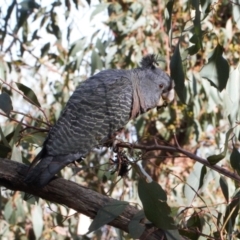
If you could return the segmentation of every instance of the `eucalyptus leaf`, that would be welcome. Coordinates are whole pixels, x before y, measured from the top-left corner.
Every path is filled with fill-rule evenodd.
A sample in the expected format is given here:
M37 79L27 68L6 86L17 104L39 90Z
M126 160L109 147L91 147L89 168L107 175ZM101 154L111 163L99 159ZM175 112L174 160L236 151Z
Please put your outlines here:
M117 217L124 211L128 204L128 203L123 201L119 201L112 199L110 202L106 203L106 205L102 207L102 208L98 210L97 215L89 227L89 232L95 231L104 225L107 224L113 220Z
M43 214L42 209L39 205L35 205L35 207L34 205L31 212L32 220L32 221L34 233L37 239L39 239L41 237L43 229L43 224L44 226L43 219Z
M173 55L171 59L170 64L171 76L175 83L175 89L178 96L182 103L185 103L186 101L186 95L187 97L186 89L184 81L185 81L185 76L183 68L182 60L179 48L179 42L176 47Z
M220 181L220 186L224 196L227 202L229 201L229 194L228 185L226 180L225 177L221 176L220 179L219 183Z
M13 109L12 101L9 95L9 94L6 93L6 92L2 92L4 93L0 94L0 109L4 112L9 116L10 113Z
M214 50L214 51L212 55L208 60L208 64L204 65L200 72L200 74L202 78L206 78L210 83L210 84L216 88L220 91L222 91L226 86L229 76L229 72L230 68L228 63L226 59L222 57L223 52L223 48L219 43Z
M167 240L177 240L182 239L181 235L180 235L178 230L166 230L164 231L167 238Z
M167 196L164 190L162 189L160 185L153 181L151 183L147 183L145 179L140 179L138 185L138 191L140 199L143 205L144 211L145 214L148 220L152 222L155 226L165 230L173 229L177 229L173 219L170 215L171 215L171 208L168 206L167 201Z
M240 193L239 188L234 195L233 194L232 200L228 206L227 207L225 213L224 219L225 229L228 233L232 233L233 227L234 229L235 221L236 221L239 214L240 200Z
M144 232L145 228L143 224L140 224L140 222L144 217L145 219L145 215L143 210L141 210L135 214L131 220L128 225L129 234L130 234L132 238L137 239L139 239L143 232Z
M90 21L98 14L103 11L107 9L109 5L108 3L101 3L97 5L95 9L92 13L90 17Z
M230 136L233 131L233 128L231 128L231 130L230 128L226 134L224 148L223 152L222 152L219 154L213 155L208 157L207 159L211 165L214 165L223 159L226 155L228 147L228 143L229 139Z
M238 175L240 175L240 155L239 150L235 147L233 145L233 149L232 152L230 156L230 163L232 167L236 172L237 170Z
M42 107L41 106L38 100L36 94L32 91L33 90L23 84L19 83L16 82L16 84L19 90L23 92L24 94L24 99L28 101L30 103L38 107Z
M91 68L91 74L93 75L96 70L99 69L97 70L101 70L103 67L102 61L98 54L95 50L92 51L91 60L92 61Z

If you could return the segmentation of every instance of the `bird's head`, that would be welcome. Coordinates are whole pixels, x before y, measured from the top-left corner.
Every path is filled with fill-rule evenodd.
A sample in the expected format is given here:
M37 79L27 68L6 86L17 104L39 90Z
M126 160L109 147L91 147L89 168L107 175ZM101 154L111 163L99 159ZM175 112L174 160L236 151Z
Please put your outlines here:
M141 66L138 73L139 81L139 93L141 108L144 112L148 110L153 108L162 106L163 100L168 101L172 101L174 96L174 89L173 91L174 84L172 79L163 71L157 67L157 60L154 54L148 55L143 58L141 62Z

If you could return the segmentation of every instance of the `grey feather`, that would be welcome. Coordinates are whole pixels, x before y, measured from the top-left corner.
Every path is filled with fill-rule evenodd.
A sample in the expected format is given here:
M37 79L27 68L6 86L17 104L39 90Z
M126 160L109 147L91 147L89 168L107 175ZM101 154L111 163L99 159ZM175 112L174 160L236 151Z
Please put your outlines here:
M125 126L129 120L150 109L158 106L162 93L169 91L171 86L171 81L168 75L155 66L156 62L154 55L148 55L141 61L141 67L131 70L104 70L91 77L78 86L70 98L66 106L56 124L51 129L40 153L32 163L25 180L28 183L34 184L41 187L47 184L55 174L68 164L85 156L94 147L104 144L109 137L113 135L116 131Z

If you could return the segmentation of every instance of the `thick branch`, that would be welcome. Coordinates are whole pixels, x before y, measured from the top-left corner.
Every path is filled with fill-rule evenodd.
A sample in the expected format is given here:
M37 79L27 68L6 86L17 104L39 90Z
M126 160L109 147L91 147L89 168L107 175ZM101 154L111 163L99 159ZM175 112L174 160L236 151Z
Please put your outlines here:
M22 164L8 159L4 159L0 158L0 185L12 190L21 191L38 196L49 201L65 205L94 219L99 209L103 207L107 203L111 201L112 199L106 196L100 194L89 189L79 185L71 181L68 181L61 178L56 178L49 183L48 185L41 189L34 187L30 187L23 182L24 177L26 174L28 167ZM123 213L111 222L108 224L128 232L128 225L132 218L139 210L129 204L125 209ZM164 234L161 230L153 228L146 228L140 239L151 239L149 240L165 239Z

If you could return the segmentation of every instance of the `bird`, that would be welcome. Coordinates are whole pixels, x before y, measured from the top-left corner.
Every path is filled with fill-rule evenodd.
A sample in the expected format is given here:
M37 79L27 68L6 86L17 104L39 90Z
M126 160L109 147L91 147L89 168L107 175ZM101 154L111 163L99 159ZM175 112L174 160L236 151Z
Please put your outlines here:
M140 66L134 69L127 70L121 69L108 69L101 71L79 84L71 96L57 121L50 130L43 144L42 149L32 162L24 179L25 183L38 187L43 187L49 183L56 173L69 164L81 160L94 148L98 146L103 146L118 130L123 128L131 119L135 119L138 115L142 114L153 108L161 106L162 102L161 98L166 98L173 87L172 81L168 74L157 67L158 61L155 54L148 54L141 59Z

